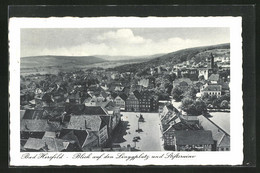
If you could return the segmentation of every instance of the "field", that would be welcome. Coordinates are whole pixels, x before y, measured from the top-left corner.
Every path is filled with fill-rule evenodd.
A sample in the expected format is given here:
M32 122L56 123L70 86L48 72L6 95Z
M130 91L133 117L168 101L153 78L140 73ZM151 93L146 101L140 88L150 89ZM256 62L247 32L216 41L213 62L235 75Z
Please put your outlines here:
M105 69L110 68L112 68L123 65L128 64L140 63L149 60L147 59L139 59L127 60L109 61L95 62L91 63L85 62L80 63L80 62L73 63L65 59L65 61L60 61L60 64L54 59L47 58L39 60L40 59L29 59L31 60L26 59L26 60L22 58L21 61L21 69L20 71L21 75L40 74L56 74L61 71L64 72L68 72L77 70L81 69L82 70L86 70L91 68L100 67Z

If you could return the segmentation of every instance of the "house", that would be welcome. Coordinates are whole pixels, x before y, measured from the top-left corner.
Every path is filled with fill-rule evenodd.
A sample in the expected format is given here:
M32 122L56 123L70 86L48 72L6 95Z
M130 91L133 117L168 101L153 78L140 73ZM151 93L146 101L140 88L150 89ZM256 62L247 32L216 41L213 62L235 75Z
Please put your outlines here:
M52 106L54 102L53 96L49 93L42 93L35 95L34 99L35 101L35 106L38 107Z
M67 150L69 145L70 145L70 142L65 141L61 139L51 138L45 138L41 139L33 138L29 138L26 142L24 146L23 147L24 150L28 152L34 152L32 151L39 152L62 152Z
M108 130L109 135L111 135L116 126L119 124L121 119L120 108L115 106L109 102L105 105L101 106L90 106L80 105L76 105L70 106L72 105L67 105L66 110L66 112L72 116L78 115L91 116L100 116L100 117L102 120L107 122Z
M171 104L170 103L166 103L161 113L159 114L160 116L162 126L160 127L162 128L161 130L163 134L164 144L164 148L167 150L174 150L175 147L174 138L175 131L184 130L200 130L201 128L196 123L198 122L189 121L185 119L184 118L180 112Z
M104 91L107 91L109 88L108 89L107 84L104 84L100 86Z
M135 111L140 111L139 106L139 99L141 98L141 94L137 91L133 91L135 92L131 92L126 100L126 111L132 111L137 112Z
M122 92L124 89L124 87L122 86L115 86L114 91L118 92Z
M205 117L206 116L201 115L199 116L198 116L200 127L201 125L204 130L209 130L212 132L213 140L214 140L213 151L229 151L230 149L230 139L229 130L229 126L227 127L223 125L224 120L221 120L218 122L213 119ZM229 125L229 117L225 117L225 124Z
M179 119L178 116L178 114L180 114L178 110L171 104L166 104L163 109L162 114L161 112L160 117L162 125L165 125L166 124L175 117Z
M75 141L75 142L80 149L82 150L82 148L86 146L88 141L89 135L88 131L84 130L70 129L62 129L60 132L59 136L58 138L63 140L66 141Z
M95 132L98 136L98 145L100 146L104 146L108 139L108 127L107 123L103 121L100 117L101 116L94 115L90 116L84 115L80 115L78 116L71 116L69 123L67 127L69 129L79 130L83 130ZM83 148L85 145L80 146Z
M20 125L20 131L29 132L41 132L50 131L55 132L60 130L61 128L60 122L52 121L50 121L46 119L22 119Z
M173 88L178 86L183 88L187 88L192 85L193 82L188 78L178 78L174 80L173 83Z
M193 81L199 80L198 79L198 70L195 68L185 68L181 70L181 74L182 78L188 78L192 80Z
M25 111L23 115L23 119L32 119L30 120L39 119L47 119L47 118L49 114L48 112L42 109L29 109L25 110Z
M111 122L110 124L109 133L111 134L118 125L119 124L121 120L120 107L112 105L111 103L110 105L106 106L105 109L107 111L108 115L109 116L111 117L110 122ZM105 118L104 116L103 118Z
M200 92L200 88L203 88L201 87L205 84L204 83L200 81L195 81L197 82L193 82L193 88L198 92Z
M200 91L201 95L209 94L207 95L212 96L214 95L218 97L220 97L222 93L222 86L220 85L210 85L206 84L203 86L202 87Z
M208 79L209 83L212 84L218 84L220 79L219 76L219 74L211 74L209 78Z
M208 79L211 74L213 74L213 69L203 68L199 68L198 71L198 78L200 78L200 76L203 76L205 80L209 80Z
M230 91L229 82L222 82L220 84L222 87L221 86L222 90L222 94L221 92L222 95L229 94L230 94Z
M176 66L175 65L172 69L172 73L174 73L175 74L177 78L181 78L182 77L181 70L181 69Z
M118 80L120 77L121 76L117 73L113 73L111 76L112 79L114 80Z
M121 110L125 110L125 104L127 97L127 95L123 93L119 95L114 99L116 106L120 107Z
M140 79L142 80L138 81L138 85L142 86L146 88L149 86L149 79Z
M182 130L178 131L175 131L174 133L174 137L173 142L174 140L175 151L211 151L214 143L212 136L212 132L208 130Z
M141 112L148 112L157 111L158 107L158 100L153 97L151 92L147 91L143 91L141 94L141 96L139 100L139 108Z
M72 91L74 92L70 93L66 101L67 103L78 104L82 104L85 100L86 99L90 97L92 97L87 93L79 91Z
M58 132L61 130L62 126L60 123L60 122L51 121L44 119L22 119L20 122L20 136L21 140L25 140L31 137L33 138L37 138L41 139L45 133L46 131L51 132Z

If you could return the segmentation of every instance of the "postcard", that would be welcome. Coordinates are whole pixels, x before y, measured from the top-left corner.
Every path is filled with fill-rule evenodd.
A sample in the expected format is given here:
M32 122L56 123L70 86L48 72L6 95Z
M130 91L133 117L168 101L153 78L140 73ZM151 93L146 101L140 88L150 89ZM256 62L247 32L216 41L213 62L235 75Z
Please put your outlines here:
M243 161L243 132L242 67L242 17L89 17L81 18L71 17L29 18L9 18L9 65L10 79L9 83L10 157L10 166L60 166L64 165L79 166L102 165L134 165L138 166L153 165L241 165Z

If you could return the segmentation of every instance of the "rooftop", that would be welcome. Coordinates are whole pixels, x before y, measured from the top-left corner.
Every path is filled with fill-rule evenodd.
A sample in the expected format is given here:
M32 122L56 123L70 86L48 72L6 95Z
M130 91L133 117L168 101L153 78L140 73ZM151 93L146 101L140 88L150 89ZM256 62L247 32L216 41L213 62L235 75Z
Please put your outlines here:
M176 144L179 145L201 145L214 144L211 131L201 130L181 130L179 131L175 131Z
M202 90L204 91L221 91L221 85L208 85L207 87Z
M61 126L59 122L55 122L46 120L38 120L40 119L34 120L26 119L22 119L20 126L20 131L48 131L53 132L57 131L61 129Z
M71 116L70 121L68 125L68 129L85 130L95 131L99 131L101 126L101 121L102 121L100 117L98 116L90 116L83 115L79 116Z

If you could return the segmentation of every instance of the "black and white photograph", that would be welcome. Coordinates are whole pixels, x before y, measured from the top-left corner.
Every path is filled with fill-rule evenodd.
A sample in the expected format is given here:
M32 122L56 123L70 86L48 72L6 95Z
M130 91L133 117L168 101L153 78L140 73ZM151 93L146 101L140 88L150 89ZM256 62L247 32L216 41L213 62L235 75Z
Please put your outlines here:
M146 19L137 19L146 21L139 25L121 24L112 27L107 24L101 26L99 19L94 26L85 25L60 26L53 20L54 25L38 26L33 22L24 27L20 27L18 35L13 33L13 37L19 36L18 41L12 43L19 45L15 50L20 49L13 54L17 58L10 63L16 63L11 73L11 80L17 84L15 94L16 101L10 106L15 106L19 115L11 123L16 135L12 138L11 143L16 143L16 152L20 153L21 159L36 158L52 158L60 161L59 157L68 158L65 154L71 154L72 159L87 159L98 153L101 158L120 158L134 161L138 165L138 159L146 160L158 158L196 158L194 154L216 154L218 158L232 153L239 149L240 144L236 145L237 139L241 139L239 128L241 124L242 115L237 114L234 110L239 111L234 103L240 104L241 83L236 83L242 76L240 67L232 66L232 60L237 59L236 63L240 62L241 51L233 52L235 46L233 30L226 24L233 20L229 18L223 25L216 26L213 18L212 25L205 22L201 25L195 25L199 19L195 20L190 19L183 25L168 24L161 26L152 20L156 25L148 25ZM237 94L237 98L231 98L233 90ZM158 153L154 157L148 153Z
M230 77L230 53L229 28L151 28L75 29L21 29L21 69L20 73L21 139L21 151L43 151L47 152L78 151L160 151L168 150L177 151L230 151L230 91L229 87Z

